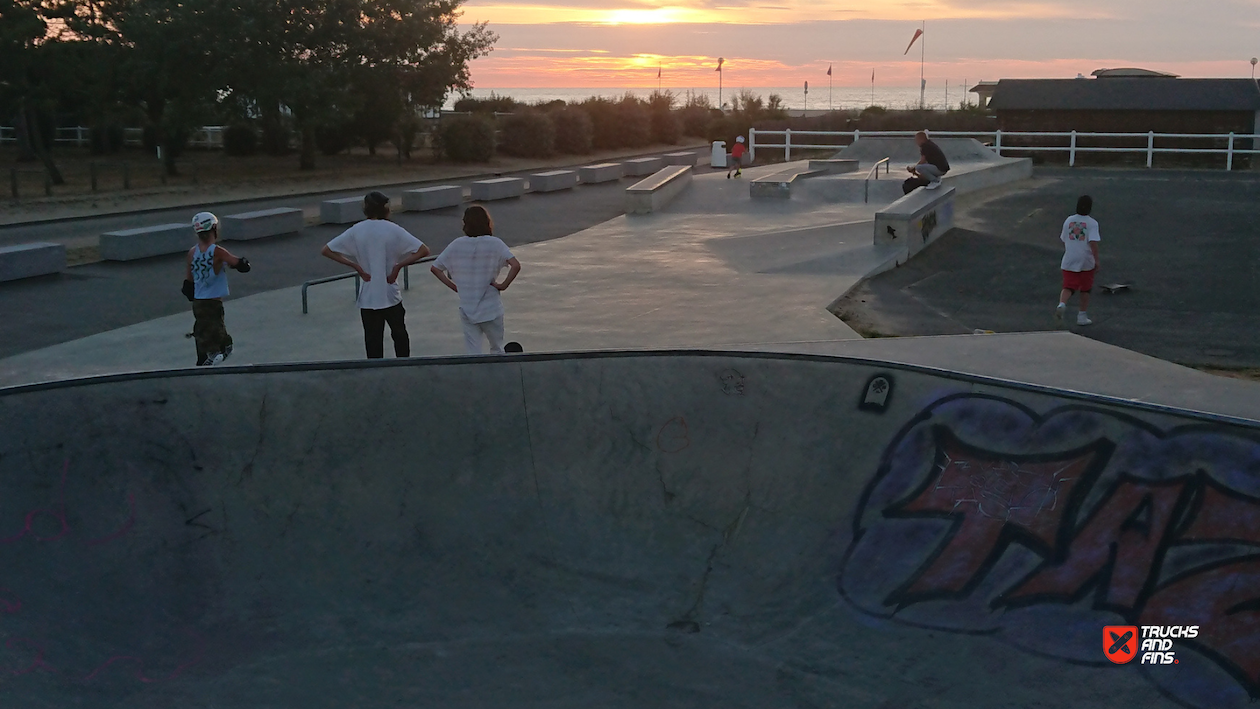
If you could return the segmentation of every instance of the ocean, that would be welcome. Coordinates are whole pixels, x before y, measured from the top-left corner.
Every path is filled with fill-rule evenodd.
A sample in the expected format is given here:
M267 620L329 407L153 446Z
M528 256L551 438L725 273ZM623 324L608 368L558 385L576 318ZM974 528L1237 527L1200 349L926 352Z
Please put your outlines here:
M811 115L822 109L861 109L873 105L894 109L918 108L920 91L914 87L876 87L873 96L871 87L832 87L830 94L825 84L810 86L807 107ZM491 95L506 96L527 103L547 102L555 100L578 101L594 96L617 99L628 93L645 98L656 89L650 88L485 88L477 87L471 93L472 97L485 98ZM802 86L792 87L750 87L751 91L764 99L773 93L781 96L785 107L793 111L806 110L806 98ZM964 96L961 85L950 85L947 104L945 87L929 87L924 101L929 109L958 108ZM694 88L662 87L678 96L681 103L689 93L708 96L714 107L718 102L718 87ZM722 92L722 100L727 103L745 87L725 86ZM448 97L446 108L450 109L459 96ZM974 105L977 97L973 94L966 94L970 104Z

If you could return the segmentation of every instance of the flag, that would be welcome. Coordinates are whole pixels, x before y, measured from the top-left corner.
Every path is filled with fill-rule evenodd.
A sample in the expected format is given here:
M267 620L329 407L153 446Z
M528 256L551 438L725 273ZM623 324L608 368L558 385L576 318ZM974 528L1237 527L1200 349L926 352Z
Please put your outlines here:
M715 71L720 72L721 72L724 61L724 58L720 57L719 58L717 67Z
M876 80L876 76L874 68L872 71L872 77L871 81L873 85L874 84Z
M661 78L662 74L662 66L664 65L658 64L658 79Z
M829 67L826 73L827 76L831 77L832 75L832 66L833 65L829 64Z
M908 54L913 45L924 33L922 29L917 29L911 41L903 55Z

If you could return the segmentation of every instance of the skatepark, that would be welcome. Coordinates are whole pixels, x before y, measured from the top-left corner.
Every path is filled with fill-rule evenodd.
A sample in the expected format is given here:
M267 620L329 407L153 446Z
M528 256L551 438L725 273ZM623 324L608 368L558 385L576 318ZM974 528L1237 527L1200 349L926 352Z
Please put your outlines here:
M0 581L0 691L21 707L734 706L759 707L1244 707L1260 692L1254 549L1260 510L1260 385L1212 376L1067 332L864 339L827 309L879 274L892 274L950 240L958 198L1028 179L1030 163L992 159L965 143L949 149L959 167L938 191L900 197L904 144L855 144L834 159L859 161L850 173L815 171L807 161L746 169L742 182L697 165L675 198L646 214L621 214L565 236L512 247L526 269L505 297L509 337L525 343L527 355L463 357L454 296L418 267L405 294L414 359L366 362L350 280L310 288L308 314L294 285L225 302L237 352L223 367L192 368L187 313L156 318L2 358L0 368L0 458L7 493L0 501L0 541L9 569ZM1197 638L1175 642L1176 665L1114 664L1098 643L1103 626L1199 626ZM866 181L875 155L897 158L874 191ZM790 185L771 199L753 198L753 181Z

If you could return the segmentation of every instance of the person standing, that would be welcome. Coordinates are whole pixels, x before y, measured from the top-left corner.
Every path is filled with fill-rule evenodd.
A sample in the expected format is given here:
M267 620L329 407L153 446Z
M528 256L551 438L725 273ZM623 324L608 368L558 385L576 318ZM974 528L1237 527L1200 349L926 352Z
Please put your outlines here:
M199 242L187 252L185 275L182 292L191 303L195 321L193 331L197 354L197 366L210 366L221 363L232 354L234 342L225 325L225 315L222 299L229 294L226 268L234 268L241 273L249 272L251 265L247 259L236 256L217 244L219 220L211 212L200 212L193 217L192 226Z
M1098 222L1090 216L1092 209L1092 197L1083 194L1078 200L1075 214L1065 220L1060 235L1065 251L1061 264L1062 276L1062 287L1059 303L1055 311L1056 320L1063 321L1068 301L1074 293L1080 292L1079 309L1077 319L1077 326L1087 326L1093 323L1088 316L1087 309L1099 262L1099 251L1100 235Z
M950 165L943 152L937 144L929 139L926 132L921 131L915 134L914 140L920 151L920 161L915 165L906 168L913 175L903 183L903 193L908 194L918 187L923 186L930 190L939 188L941 184L941 179L950 169Z
M396 357L410 357L410 342L405 323L405 310L397 279L403 268L419 261L430 253L429 248L400 226L390 221L389 197L374 190L365 196L363 210L366 220L354 225L328 243L322 250L321 255L356 270L362 282L357 299L361 317L367 359L384 358L384 328L388 323Z
M488 342L491 353L503 354L504 311L500 293L507 289L521 271L521 265L504 242L493 235L493 222L487 210L478 204L465 210L463 221L464 236L458 238L445 248L430 268L432 273L444 284L459 295L459 311L465 339L466 349L469 354L483 354L483 338ZM509 269L508 274L499 282L498 277L504 267Z
M728 172L727 179L730 179L733 171L736 178L742 176L742 171L743 159L746 153L746 149L743 136L738 136L731 152L731 162L728 166Z

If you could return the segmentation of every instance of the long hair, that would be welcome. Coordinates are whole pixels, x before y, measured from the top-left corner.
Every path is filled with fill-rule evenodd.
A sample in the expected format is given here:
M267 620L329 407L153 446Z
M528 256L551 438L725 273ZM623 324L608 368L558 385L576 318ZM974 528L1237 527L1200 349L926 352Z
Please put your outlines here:
M363 210L364 215L369 219L387 219L390 213L388 196L378 191L374 191L369 193L365 196Z
M484 206L474 205L466 208L463 218L463 230L465 235L472 237L487 235L493 235L493 220Z

